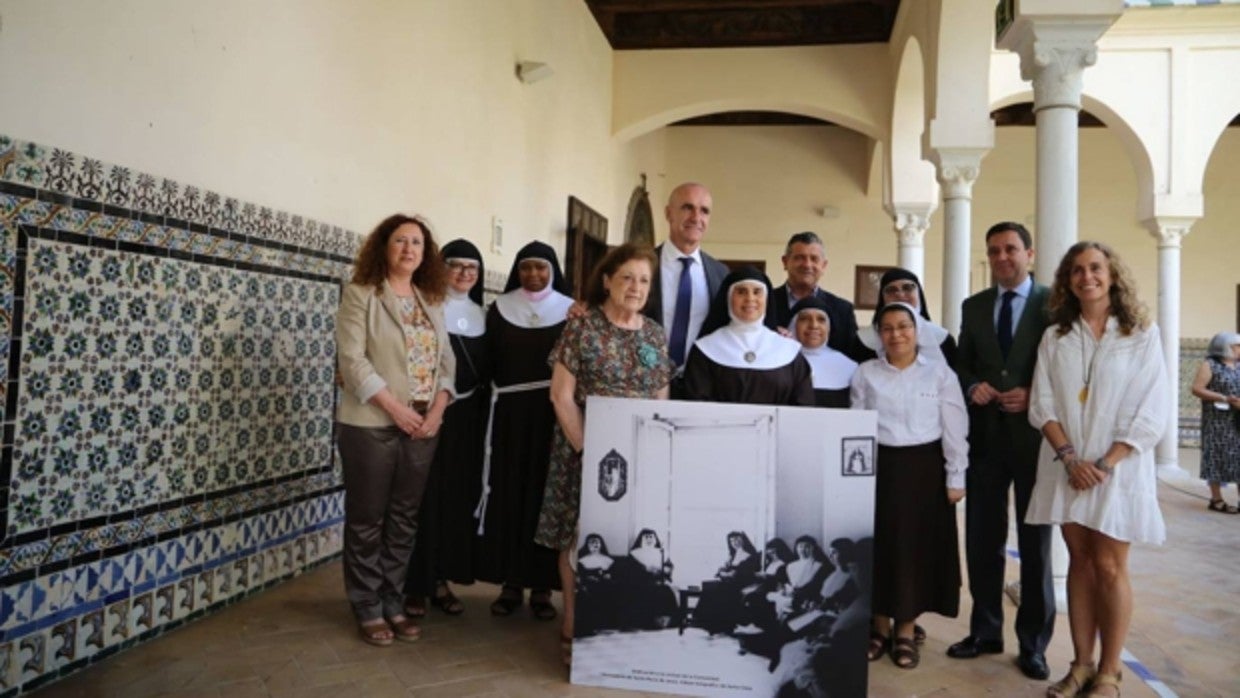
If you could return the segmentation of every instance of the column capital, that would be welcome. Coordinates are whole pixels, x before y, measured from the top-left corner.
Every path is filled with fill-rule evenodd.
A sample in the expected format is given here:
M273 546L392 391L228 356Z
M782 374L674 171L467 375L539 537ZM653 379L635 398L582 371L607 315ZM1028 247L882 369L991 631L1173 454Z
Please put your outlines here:
M1079 7L1072 11L1065 11L1062 6L1039 8L1037 2L1022 3L1020 12L1011 25L998 37L997 46L1017 53L1020 57L1021 77L1034 83L1034 111L1052 107L1065 107L1079 109L1084 69L1094 64L1097 59L1096 41L1118 18L1123 10L1122 2L1078 2Z
M1199 218L1195 217L1175 216L1158 216L1142 221L1157 241L1159 248L1180 248L1183 240L1189 233L1192 227Z
M914 246L919 247L923 246L925 234L930 224L931 206L922 206L893 207L892 214L894 218L895 229L901 247Z
M981 148L936 148L931 151L930 159L936 166L936 175L942 189L943 199L971 199L972 187L980 173L980 162L989 150Z

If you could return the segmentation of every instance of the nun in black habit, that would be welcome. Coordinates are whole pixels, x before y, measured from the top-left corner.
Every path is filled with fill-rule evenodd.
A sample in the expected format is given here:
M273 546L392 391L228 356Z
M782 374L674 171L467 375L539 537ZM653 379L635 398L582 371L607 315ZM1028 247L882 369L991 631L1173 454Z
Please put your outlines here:
M886 305L895 302L904 303L914 308L924 321L919 324L917 337L919 351L927 358L945 361L949 367L953 366L957 348L956 342L947 329L933 322L930 317L922 285L916 274L902 268L892 268L881 277L879 287L879 301L873 316L878 316ZM858 339L868 353L863 359L875 358L883 353L881 341L874 326L867 326L858 330Z
M444 245L440 252L448 271L448 286L444 306L445 324L456 361L455 388L458 396L446 409L419 516L416 542L406 577L406 612L413 617L425 616L427 599L448 615L459 615L465 608L448 586L449 581L466 585L474 582L475 531L477 527L473 514L481 489L484 438L489 400L482 281L486 272L479 250L467 240L457 239Z
M774 332L775 320L768 303L771 292L770 280L754 267L745 267L728 274L713 301L699 338L695 343L686 362L684 375L687 398L693 400L738 403L803 406L815 406L810 364L802 355L800 343Z
M504 585L500 595L490 606L494 615L510 615L523 603L524 589L531 589L529 604L534 617L550 621L557 614L550 602L550 590L559 587L557 551L534 544L533 540L543 499L555 417L549 394L551 371L547 358L565 326L567 312L572 303L555 251L548 244L531 241L517 253L504 291L486 313L486 346L491 360L492 392L483 473L483 493L475 514L479 521L479 579Z
M801 353L811 365L815 402L820 407L848 409L851 380L859 364L848 356L828 346L831 329L829 309L825 301L816 295L811 295L797 302L791 310L792 316L788 328L801 345Z

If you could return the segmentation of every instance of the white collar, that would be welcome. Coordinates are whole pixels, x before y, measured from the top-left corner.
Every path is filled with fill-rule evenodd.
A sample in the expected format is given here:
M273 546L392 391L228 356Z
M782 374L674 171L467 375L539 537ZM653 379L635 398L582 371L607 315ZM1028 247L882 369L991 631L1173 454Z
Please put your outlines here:
M1002 299L1003 293L1009 290L1013 291L1019 296L1023 298L1027 298L1031 292L1033 284L1033 280L1032 275L1026 275L1025 280L1013 288L1007 289L1000 284L996 284L996 290L998 298Z
M564 322L569 308L573 303L573 299L554 291L538 301L531 301L519 288L502 295L496 299L495 306L504 319L515 326L525 328L545 328Z
M792 363L801 352L801 344L795 340L782 336L759 323L749 326L733 322L701 338L694 344L709 358L718 364L735 368L766 370L781 368Z
M821 390L835 390L849 387L854 373L859 364L839 351L825 345L812 349L802 347L801 353L806 358L812 369L812 379L814 388Z
M591 553L579 559L578 564L582 567L588 569L597 569L606 570L610 568L614 562L613 558L600 552L598 553Z
M697 266L701 266L701 250L700 246L691 253L686 254L681 251L669 240L662 246L660 263L665 267L670 267L674 264L679 264L678 260L683 257L688 257L692 258Z
M450 290L444 303L445 326L449 333L471 338L481 336L485 331L485 315L482 309L469 298L468 294L459 294Z

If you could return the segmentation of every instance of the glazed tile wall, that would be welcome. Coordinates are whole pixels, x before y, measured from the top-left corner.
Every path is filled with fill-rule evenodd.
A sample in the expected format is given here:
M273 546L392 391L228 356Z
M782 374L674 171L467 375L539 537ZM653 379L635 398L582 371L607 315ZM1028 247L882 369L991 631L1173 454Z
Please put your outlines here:
M343 502L332 442L334 344L332 333L340 279L346 275L358 238L348 231L55 148L0 135L0 458L0 697L25 692L338 554Z

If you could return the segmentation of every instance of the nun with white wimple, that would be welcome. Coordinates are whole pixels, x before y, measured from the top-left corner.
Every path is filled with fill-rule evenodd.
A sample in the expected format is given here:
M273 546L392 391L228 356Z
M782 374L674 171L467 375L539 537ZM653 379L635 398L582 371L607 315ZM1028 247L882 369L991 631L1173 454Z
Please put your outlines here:
M923 288L917 274L901 268L894 268L887 271L880 279L878 304L875 310L875 317L888 303L901 302L915 309L919 316L918 346L920 353L928 359L943 360L949 367L954 365L957 348L956 342L947 329L933 322L929 314ZM858 330L858 340L870 351L869 358L882 355L883 347L877 332L872 325Z
M456 361L455 386L457 397L446 409L419 516L416 542L405 581L406 613L412 617L426 616L427 600L448 615L459 615L465 608L447 583L471 584L475 581L474 550L476 522L472 516L481 491L483 449L489 393L488 357L486 352L482 281L486 271L480 251L468 240L456 239L442 246L440 253L447 270L448 283L444 305L445 326Z
M828 346L831 329L828 307L823 299L815 295L810 295L797 302L791 310L792 314L788 329L801 345L801 353L811 365L816 406L847 409L850 405L849 395L852 377L858 366L857 362L846 355Z
M746 267L732 272L726 277L713 301L701 333L686 361L684 374L687 398L692 400L754 404L815 406L810 364L802 354L799 342L774 332L774 313L769 312L770 280L754 267Z
M558 552L533 543L548 473L555 416L550 397L551 368L547 359L565 327L567 312L573 302L553 248L537 240L524 246L516 255L504 292L488 310L486 320L487 351L491 359L492 395L488 428L490 438L488 455L484 457L483 492L477 511L480 537L477 578L503 586L500 595L489 607L492 615L509 616L524 603L525 589L530 589L529 604L534 617L548 621L558 614L550 602L550 591L559 587Z

